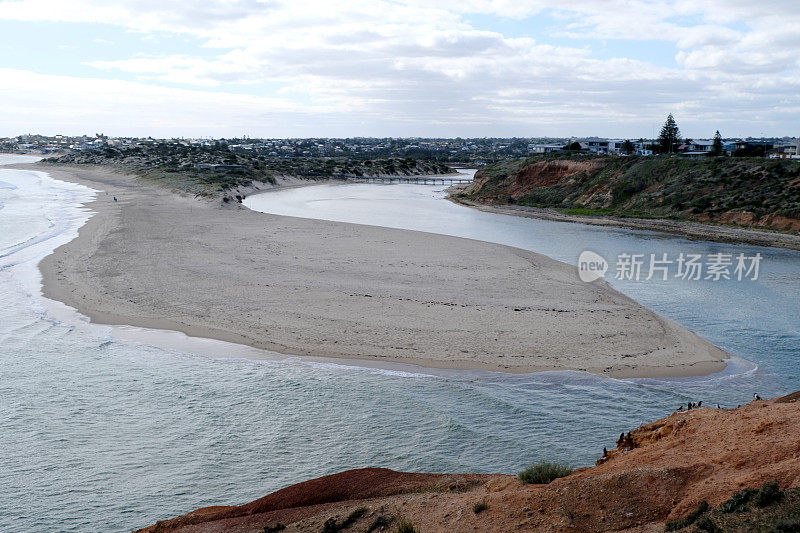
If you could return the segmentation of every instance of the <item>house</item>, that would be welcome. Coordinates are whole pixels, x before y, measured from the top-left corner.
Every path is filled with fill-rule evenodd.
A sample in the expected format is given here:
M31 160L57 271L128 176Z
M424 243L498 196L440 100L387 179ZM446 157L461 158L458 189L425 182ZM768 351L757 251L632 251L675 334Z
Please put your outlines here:
M595 154L621 154L623 150L623 146L626 141L623 139L589 138L577 141L581 146L581 148Z
M713 148L714 140L697 140L695 141L690 141L689 143L685 143L679 148L688 152L704 152L708 153L713 152Z
M623 147L626 141L623 139L609 139L608 142L608 154L619 154L623 152Z
M585 139L576 141L580 144L582 150L586 150L591 153L600 154L604 154L608 153L609 142L607 139L593 138L589 138Z
M248 151L253 150L253 144L231 144L233 145L229 145L229 150L234 151Z
M800 141L794 141L790 143L778 145L769 153L769 157L773 159L800 159Z
M529 144L528 149L530 153L539 154L543 154L559 152L563 151L563 146L559 145L551 144Z

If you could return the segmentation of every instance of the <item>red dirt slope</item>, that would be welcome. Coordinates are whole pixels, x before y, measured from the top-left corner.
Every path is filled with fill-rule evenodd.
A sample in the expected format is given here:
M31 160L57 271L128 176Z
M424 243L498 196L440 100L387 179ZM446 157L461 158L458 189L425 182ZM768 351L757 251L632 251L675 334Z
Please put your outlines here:
M703 499L716 506L739 490L776 479L782 489L800 486L800 392L775 400L759 400L737 409L706 408L676 413L632 431L627 439L594 468L583 468L548 485L522 485L512 476L411 474L382 469L353 470L294 485L243 506L206 508L150 527L142 531L214 532L219 531L258 532L279 522L286 525L285 532L320 532L328 518L341 523L354 509L365 508L365 514L344 531L363 533L380 518L391 524L382 530L395 531L394 521L404 517L425 532L534 530L539 531L663 531L663 522L687 515ZM475 514L473 505L484 501L488 509Z

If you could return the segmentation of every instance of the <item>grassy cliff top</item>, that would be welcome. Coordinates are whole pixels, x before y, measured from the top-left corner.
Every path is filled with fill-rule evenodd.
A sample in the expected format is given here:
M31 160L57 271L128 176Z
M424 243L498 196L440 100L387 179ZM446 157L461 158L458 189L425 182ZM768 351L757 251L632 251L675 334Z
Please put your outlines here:
M484 168L477 174L475 182L464 194L465 198L483 203L510 204L560 209L571 214L588 214L668 218L739 224L797 231L800 227L800 161L751 158L710 157L698 159L688 159L677 157L598 157L584 156L570 157L547 156L504 161Z

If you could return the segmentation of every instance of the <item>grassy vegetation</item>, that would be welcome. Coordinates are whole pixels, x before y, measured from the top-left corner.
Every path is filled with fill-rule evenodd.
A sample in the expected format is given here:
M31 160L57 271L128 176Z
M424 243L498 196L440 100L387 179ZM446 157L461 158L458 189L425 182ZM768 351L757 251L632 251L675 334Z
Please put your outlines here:
M563 463L546 461L542 461L530 466L518 474L518 479L524 484L547 484L558 478L570 475L573 471L572 467Z
M764 484L755 496L754 503L757 507L762 508L777 502L781 500L783 496L783 492L779 488L778 481L772 481Z
M419 529L414 526L413 523L405 519L400 519L398 522L397 533L419 533Z
M473 511L475 514L479 514L484 511L488 509L488 505L485 499L480 502L475 503L473 506Z
M719 158L685 159L674 157L638 157L578 156L570 157L550 155L499 162L481 170L478 177L481 183L462 196L473 201L562 209L569 214L602 215L691 219L702 216L714 219L729 211L748 211L757 219L769 215L779 215L791 218L800 218L800 161L756 158Z
M800 489L795 488L784 491L780 490L776 481L765 483L761 488L747 488L735 494L727 501L712 510L704 501L691 513L683 518L668 522L665 526L666 531L679 531L683 530L709 532L745 531L755 533L767 533L796 532L800 531Z
M753 503L757 507L762 508L778 501L783 497L783 493L779 488L777 481L766 482L760 489L751 488L747 488L735 494L727 501L720 506L721 510L726 513L739 512L746 510L749 503Z
M174 190L201 196L211 196L238 187L251 185L254 181L274 183L277 176L297 176L309 179L321 179L355 177L367 175L425 175L451 173L451 169L442 163L408 158L366 159L353 160L345 158L298 158L284 159L243 152L232 152L226 146L210 147L185 146L178 144L160 144L152 146L122 149L110 148L95 151L73 152L57 158L45 160L47 164L90 165L112 166L124 172L138 175L143 181Z

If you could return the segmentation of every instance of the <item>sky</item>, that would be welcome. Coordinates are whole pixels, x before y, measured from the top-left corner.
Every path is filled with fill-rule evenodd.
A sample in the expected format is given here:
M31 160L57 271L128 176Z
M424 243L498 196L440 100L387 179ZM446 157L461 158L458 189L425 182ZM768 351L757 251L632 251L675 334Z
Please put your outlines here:
M314 0L0 0L0 137L27 133L173 137L543 137L594 136L632 138L656 136L668 113L673 113L685 137L710 138L717 129L725 136L800 136L800 11L796 0L569 0L318 1Z

